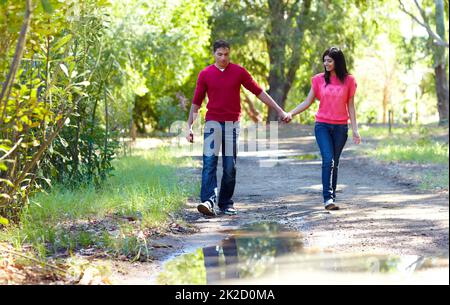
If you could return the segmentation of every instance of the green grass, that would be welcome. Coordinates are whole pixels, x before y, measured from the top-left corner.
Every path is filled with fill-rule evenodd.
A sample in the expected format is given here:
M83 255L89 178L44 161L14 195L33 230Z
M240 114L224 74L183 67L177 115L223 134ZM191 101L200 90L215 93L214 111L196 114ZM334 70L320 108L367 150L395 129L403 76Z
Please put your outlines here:
M363 138L370 138L381 139L392 138L419 137L448 136L448 127L439 126L436 124L429 124L427 125L422 125L400 126L393 126L390 134L388 126L384 126L380 125L377 126L373 125L364 125L360 126L359 131Z
M448 164L449 158L449 154L448 145L436 142L427 144L416 142L412 144L395 142L391 141L385 141L382 145L378 145L376 149L368 151L370 155L384 161L404 161L415 162L423 164L429 163L438 164Z
M189 196L198 190L198 185L188 178L180 176L180 169L184 166L191 166L186 159L177 159L174 152L167 147L155 150L136 151L133 156L124 157L114 161L113 176L108 178L101 188L88 187L72 190L57 185L48 193L41 193L31 197L29 206L23 211L19 225L11 226L0 232L0 241L9 242L19 249L25 245L31 244L37 255L43 258L54 253L65 251L72 252L81 248L97 247L109 249L116 253L135 257L143 253L146 246L145 238L138 237L137 233L148 228L163 226L170 220L170 216L181 209ZM115 235L108 233L106 225L116 223ZM126 216L138 220L131 225L126 220L118 221ZM98 228L92 226L94 220L97 224Z
M433 169L425 169L417 173L416 179L420 182L419 188L424 190L439 189L448 189L449 181L449 174L448 176L449 163L448 128L437 126L437 124L402 127L393 127L390 134L387 127L374 126L361 126L360 131L363 141L367 140L366 145L362 145L360 149L365 154L382 161L403 163L402 162L414 163L425 165L432 165Z
M303 161L318 160L322 159L321 158L320 155L316 154L305 154L301 155L293 156L292 158Z
M388 127L377 127L361 126L360 133L363 139L374 139L378 141L375 147L370 146L366 151L369 155L384 161L399 161L436 164L448 164L449 155L448 142L444 142L442 138L448 137L448 128L434 126L433 124L426 126L394 127L390 135Z
M422 174L421 175L421 182L419 188L423 190L427 190L439 188L440 189L448 189L449 183L449 178L448 165L447 168L443 169L441 173L437 174L433 172L426 172Z

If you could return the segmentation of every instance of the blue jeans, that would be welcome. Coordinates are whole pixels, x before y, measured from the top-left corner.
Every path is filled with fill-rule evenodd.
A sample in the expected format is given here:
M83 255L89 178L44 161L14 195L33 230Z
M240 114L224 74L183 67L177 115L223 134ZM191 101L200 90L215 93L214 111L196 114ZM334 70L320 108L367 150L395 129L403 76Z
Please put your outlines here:
M204 137L203 164L201 191L200 197L202 202L206 201L216 196L217 184L217 165L220 148L222 148L222 157L223 173L221 183L220 193L218 197L218 204L219 208L224 209L232 207L234 203L232 199L236 182L236 166L239 130L239 122L228 122L224 123L213 121L207 121L205 126Z
M319 147L322 158L322 176L323 194L324 202L330 199L334 199L335 198L337 182L339 159L348 137L348 124L341 125L316 122L315 127L315 135L317 143Z

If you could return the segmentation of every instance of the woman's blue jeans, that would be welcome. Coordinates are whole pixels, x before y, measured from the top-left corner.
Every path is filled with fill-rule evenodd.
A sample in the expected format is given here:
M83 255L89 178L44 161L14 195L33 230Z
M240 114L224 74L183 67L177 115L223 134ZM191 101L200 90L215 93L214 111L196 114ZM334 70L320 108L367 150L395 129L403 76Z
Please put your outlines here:
M209 200L217 196L216 192L217 188L217 167L220 148L222 148L222 157L223 173L221 183L220 193L218 196L218 204L219 208L224 209L232 207L234 203L232 199L236 182L236 166L239 130L239 122L225 122L207 121L205 125L204 136L203 165L201 191L200 197L202 202Z
M315 135L317 143L319 147L322 158L322 176L323 194L324 202L330 199L335 199L339 164L339 159L348 137L348 125L346 124L341 125L316 122L315 127Z

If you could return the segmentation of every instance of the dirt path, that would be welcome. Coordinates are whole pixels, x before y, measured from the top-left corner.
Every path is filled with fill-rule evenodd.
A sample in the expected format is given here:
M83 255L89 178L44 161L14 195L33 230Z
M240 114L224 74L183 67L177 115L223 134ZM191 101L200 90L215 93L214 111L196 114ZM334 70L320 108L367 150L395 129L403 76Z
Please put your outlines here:
M212 218L204 217L197 212L195 199L189 202L183 218L199 232L192 234L170 234L158 241L169 248L154 248L154 254L158 260L150 264L137 264L133 270L117 278L117 282L128 283L147 282L150 274L156 274L161 267L161 262L165 259L196 248L213 244L224 237L224 230L233 229L250 222L261 221L276 221L303 233L305 246L323 249L340 253L363 253L396 255L448 255L449 245L449 211L448 192L429 192L419 191L409 183L401 181L395 176L390 174L388 168L381 168L363 157L357 157L354 151L355 147L349 140L341 158L338 186L337 202L342 209L338 211L328 212L322 207L321 188L321 160L302 160L292 156L318 154L317 148L311 127L296 127L285 127L280 130L279 157L277 165L273 167L263 167L259 165L268 158L259 157L257 153L242 152L238 159L237 185L234 198L239 214L235 216L223 216ZM200 176L200 168L196 168L196 175Z

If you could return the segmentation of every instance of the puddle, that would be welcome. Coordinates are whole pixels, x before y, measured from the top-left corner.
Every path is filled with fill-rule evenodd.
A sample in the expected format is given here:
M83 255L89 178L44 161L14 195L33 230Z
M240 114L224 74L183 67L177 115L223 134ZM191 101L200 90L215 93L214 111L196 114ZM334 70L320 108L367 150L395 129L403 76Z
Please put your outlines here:
M157 284L284 284L353 284L371 283L387 284L392 283L404 284L411 283L416 284L437 283L448 284L449 280L448 265L448 257L395 256L346 254L328 253L304 247L301 234L287 230L282 224L272 222L251 223L237 230L224 231L228 236L217 244L197 249L193 252L176 257L165 262L163 270L156 278Z

